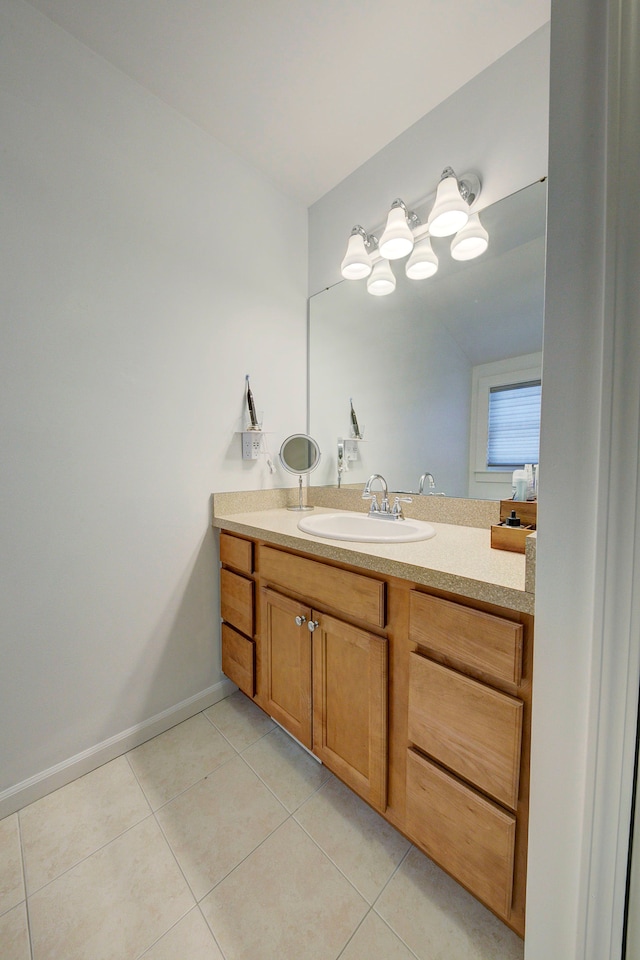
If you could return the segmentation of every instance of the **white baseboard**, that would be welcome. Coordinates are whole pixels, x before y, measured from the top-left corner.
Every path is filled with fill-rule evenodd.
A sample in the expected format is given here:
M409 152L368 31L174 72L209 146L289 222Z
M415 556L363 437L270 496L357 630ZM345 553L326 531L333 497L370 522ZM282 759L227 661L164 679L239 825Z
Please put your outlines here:
M205 709L228 696L238 688L229 680L224 678L220 682L164 711L17 784L0 793L0 815L1 819L141 744Z

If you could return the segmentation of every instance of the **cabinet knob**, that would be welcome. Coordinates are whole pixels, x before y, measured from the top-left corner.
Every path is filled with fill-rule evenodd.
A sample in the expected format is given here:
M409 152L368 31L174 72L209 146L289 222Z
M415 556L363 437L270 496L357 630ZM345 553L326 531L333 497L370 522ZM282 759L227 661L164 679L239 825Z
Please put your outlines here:
M305 616L297 616L296 615L295 620L296 625L301 626L308 620Z
M313 620L308 622L307 627L308 625L308 629L312 634L315 630L315 629L319 627L319 623L317 620Z

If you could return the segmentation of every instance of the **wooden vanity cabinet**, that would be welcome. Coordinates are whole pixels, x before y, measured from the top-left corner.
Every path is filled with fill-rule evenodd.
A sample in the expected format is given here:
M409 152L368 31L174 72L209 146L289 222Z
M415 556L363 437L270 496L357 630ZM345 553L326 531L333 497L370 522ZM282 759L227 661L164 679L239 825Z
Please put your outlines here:
M260 655L261 669L256 702L296 738L313 752L341 779L375 808L383 812L386 806L387 786L387 639L327 611L340 604L344 613L379 625L384 618L383 582L265 546L260 548L261 616ZM314 603L313 607L293 595L304 592Z
M531 621L523 615L497 615L415 590L409 598L408 743L407 758L406 833L433 859L520 933L524 934L524 898L525 890L531 676L530 642L525 643L525 627L530 633Z
M254 545L252 541L220 533L220 556L222 567L220 573L220 593L222 625L221 629L222 671L248 696L254 698L256 686L256 651L255 632L256 626L254 566Z
M340 778L520 935L524 934L528 808L533 617L479 601L453 597L388 576L370 575L353 567L221 533L221 590L223 670L246 694L328 766Z

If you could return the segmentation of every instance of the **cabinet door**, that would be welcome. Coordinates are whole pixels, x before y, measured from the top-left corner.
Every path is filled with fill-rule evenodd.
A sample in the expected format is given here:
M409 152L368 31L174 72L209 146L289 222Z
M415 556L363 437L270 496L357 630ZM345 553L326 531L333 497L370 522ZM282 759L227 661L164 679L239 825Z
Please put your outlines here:
M297 739L308 748L312 747L311 689L311 635L307 626L312 613L309 608L268 588L262 588L262 666L264 689L264 709ZM296 618L302 621L299 625Z
M318 625L313 633L313 752L348 785L372 805L383 812L386 807L387 787L387 640L326 615L313 613Z

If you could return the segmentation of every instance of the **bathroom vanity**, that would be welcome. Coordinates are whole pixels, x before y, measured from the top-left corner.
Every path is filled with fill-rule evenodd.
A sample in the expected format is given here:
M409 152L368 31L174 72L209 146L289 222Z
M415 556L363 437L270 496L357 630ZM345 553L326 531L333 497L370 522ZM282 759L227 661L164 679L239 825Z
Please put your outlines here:
M334 542L299 532L297 515L282 507L231 510L219 494L214 499L214 526L220 529L222 645L222 670L241 690L319 758L337 776L520 935L524 935L534 603L528 557L491 551L489 528L435 522L436 536L425 542L387 545Z

